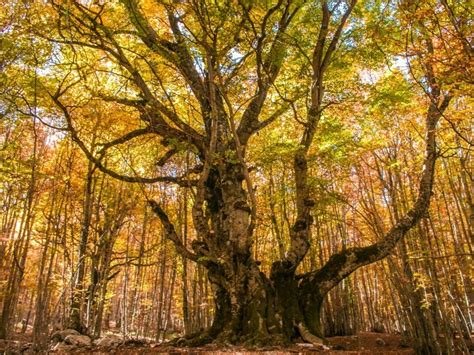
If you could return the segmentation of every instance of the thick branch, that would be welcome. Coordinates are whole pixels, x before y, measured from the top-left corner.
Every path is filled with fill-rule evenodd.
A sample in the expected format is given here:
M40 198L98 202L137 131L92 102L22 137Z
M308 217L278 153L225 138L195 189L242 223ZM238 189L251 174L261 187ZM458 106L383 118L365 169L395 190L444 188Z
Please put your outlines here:
M50 95L55 104L60 108L64 115L67 123L67 128L71 135L72 140L76 143L90 161L94 163L97 168L104 173L116 179L127 182L134 183L139 183L150 184L160 182L173 183L187 187L193 186L193 182L188 180L186 176L184 177L160 176L151 178L135 176L131 176L120 174L106 167L101 160L105 151L102 151L101 158L96 158L93 153L89 150L84 142L80 138L72 123L72 119L67 108L59 99L56 95Z
M307 116L307 122L300 143L301 148L296 151L293 164L295 176L296 194L297 219L290 232L291 242L289 250L285 259L287 265L294 270L303 259L310 247L310 238L311 226L313 219L310 212L315 202L309 197L308 178L308 168L307 155L313 140L323 109L322 102L324 91L323 80L332 55L336 48L341 36L342 30L352 11L357 0L351 0L350 4L340 20L333 36L327 49L325 49L325 44L328 38L329 26L331 17L335 9L330 12L327 1L322 1L322 18L318 35L313 51L312 63L311 101Z
M177 250L182 256L194 261L198 262L198 256L187 249L183 244L181 240L176 232L174 225L170 221L168 216L157 202L153 200L149 200L148 202L152 209L155 214L159 217L162 224L164 228L166 238L173 242Z
M256 50L258 86L257 91L245 110L236 133L242 146L246 146L247 142L251 135L261 129L261 125L258 119L266 99L268 91L275 81L279 73L282 66L285 53L285 45L283 37L291 21L299 9L299 6L290 11L291 1L287 1L278 24L278 30L271 44L270 49L266 58L262 58L263 46L263 41L266 36L265 29L266 23L271 14L276 11L284 1L280 1L277 5L269 10L264 19Z
M447 107L451 98L447 96L438 104L439 100L431 103L427 114L426 123L426 148L424 164L424 169L421 176L417 198L414 205L390 230L380 241L366 247L350 248L337 254L333 255L323 267L317 271L303 276L302 287L306 286L309 282L321 296L326 294L342 280L361 267L378 261L386 257L392 252L396 245L404 236L407 232L417 224L426 213L429 207L435 171L435 164L437 156L436 147L436 126L440 117Z
M74 21L68 21L68 26L73 28L78 32L91 38L87 41L80 41L66 37L61 30L61 26L59 23L59 29L63 40L55 41L68 44L72 46L77 45L102 50L112 57L119 65L129 73L133 82L141 92L144 100L131 100L124 98L116 98L98 95L107 101L115 101L121 104L137 107L141 112L148 111L148 116L152 118L156 132L166 137L173 137L183 142L188 142L193 144L201 151L203 151L204 137L178 117L176 113L159 100L147 83L138 69L129 59L125 53L124 49L116 39L112 30L103 24L102 20L99 15L93 16L82 6L76 7L84 18L81 18L59 4L54 4L61 15L65 16ZM178 129L169 124L164 118L165 117L180 129ZM135 1L126 1L124 2L137 5ZM133 5L129 11L135 11ZM138 10L136 9L135 15L139 16ZM162 45L164 49L165 43L171 44L163 41Z
M167 8L169 22L173 34L177 40L177 43L167 41L159 37L157 33L149 23L141 11L136 0L121 0L128 11L130 20L138 32L140 38L147 46L150 49L177 67L191 88L201 104L206 104L207 100L205 87L194 65L194 61L189 51L184 43L184 38L179 28L178 21L171 8Z

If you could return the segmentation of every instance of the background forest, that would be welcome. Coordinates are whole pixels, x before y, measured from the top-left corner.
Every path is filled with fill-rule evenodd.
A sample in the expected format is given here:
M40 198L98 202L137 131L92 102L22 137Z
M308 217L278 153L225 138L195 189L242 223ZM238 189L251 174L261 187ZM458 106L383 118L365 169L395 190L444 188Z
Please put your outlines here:
M249 259L270 280L279 260L293 261L292 278L321 269L332 255L381 242L414 205L424 169L426 136L425 125L436 107L436 166L430 206L383 260L355 270L330 287L320 312L321 328L308 328L319 337L375 332L399 333L420 353L468 353L474 326L474 197L472 93L472 3L463 0L259 1L24 1L0 0L0 339L11 339L26 333L37 346L46 346L51 332L72 327L97 339L107 333L162 341L212 328L218 302L212 271L213 255L200 251L207 239L199 233L199 210L206 220L208 237L218 232L209 195L221 188L208 183L221 166L238 166L242 175L235 180L245 204ZM291 259L301 217L308 221L307 248L295 262ZM258 127L246 135L246 119L257 111ZM303 155L306 166L303 190L296 163ZM225 254L216 262L226 264Z

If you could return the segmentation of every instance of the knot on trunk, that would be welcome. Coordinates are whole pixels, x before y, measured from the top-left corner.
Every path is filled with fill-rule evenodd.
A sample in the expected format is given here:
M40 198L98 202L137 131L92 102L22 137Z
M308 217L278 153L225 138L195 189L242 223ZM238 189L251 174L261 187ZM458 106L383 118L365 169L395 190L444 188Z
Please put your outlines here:
M237 209L245 211L249 213L251 213L251 210L249 206L246 201L242 200L239 200L235 202L233 206L236 210Z
M306 170L307 168L307 161L305 156L303 155L304 156L297 155L295 159L295 163L296 167L302 170Z
M275 280L279 277L284 276L288 276L293 275L294 271L294 264L287 260L280 260L282 261L277 261L272 264L271 273L271 277L274 281Z
M292 228L293 232L295 232L296 233L307 229L307 222L304 220L297 220Z
M207 244L206 243L202 241L194 240L191 245L192 249L194 250L196 254L201 255L208 255L209 253L209 249Z

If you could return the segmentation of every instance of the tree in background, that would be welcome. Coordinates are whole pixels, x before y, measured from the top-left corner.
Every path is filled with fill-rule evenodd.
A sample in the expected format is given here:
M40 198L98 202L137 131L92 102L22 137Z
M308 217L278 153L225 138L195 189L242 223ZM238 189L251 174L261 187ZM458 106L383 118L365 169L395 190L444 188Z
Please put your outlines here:
M48 5L33 4L28 13L43 12L28 30L41 42L50 45L50 57L42 84L43 120L54 123L58 114L64 117L66 131L91 162L87 182L96 169L119 180L140 185L151 208L162 223L165 237L173 243L182 257L195 262L206 270L214 293L215 311L213 324L209 329L186 340L191 346L224 338L236 343L286 343L298 333L306 340L318 343L323 335L320 322L321 307L328 292L359 268L387 257L403 237L426 216L432 192L436 160L439 154L436 141L437 128L449 105L468 77L459 66L459 58L470 56L464 26L447 3L391 3L340 1L305 2L301 1L249 2L245 1L208 3L196 1L182 3L124 0L119 2L52 2ZM370 86L370 80L355 77L355 71L383 71L384 61L395 62L402 57L404 81L419 84L410 90L422 92L424 134L418 145L424 145L423 169L414 181L418 188L406 211L398 216L376 242L365 246L349 247L335 253L317 269L302 271L302 264L313 242L311 229L318 226L311 212L322 202L312 183L312 173L317 165L315 141L321 122L346 110L363 117L366 107L357 86ZM280 245L280 259L273 262L268 273L264 273L254 252L255 236L259 221L255 183L260 178L253 164L256 141L276 124L281 129L287 127L296 142L286 152L292 159L290 176L296 216L289 226L289 243ZM192 195L192 218L196 235L191 243L185 243L163 203L149 186L154 183L166 183L190 190ZM84 277L83 261L91 219L90 188L87 184L75 285L81 290ZM83 332L78 306L72 306L70 325ZM378 55L366 55L374 44L381 46ZM378 30L372 39L362 36L374 28ZM80 304L81 292L73 294L73 304ZM453 53L445 45L454 42L459 52Z

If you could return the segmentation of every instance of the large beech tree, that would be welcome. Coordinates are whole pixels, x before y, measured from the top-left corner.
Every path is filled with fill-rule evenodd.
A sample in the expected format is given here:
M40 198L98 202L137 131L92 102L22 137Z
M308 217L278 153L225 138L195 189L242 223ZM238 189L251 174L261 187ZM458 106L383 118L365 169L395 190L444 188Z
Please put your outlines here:
M146 195L151 208L161 221L167 237L182 256L205 267L214 292L215 312L213 325L208 330L184 340L192 346L222 338L237 343L289 342L298 334L310 342L321 342L320 313L325 296L342 280L359 268L387 257L402 238L427 212L431 195L437 155L436 128L452 97L443 88L433 59L438 47L422 17L409 23L403 20L405 15L424 5L386 2L391 22L408 28L405 42L402 34L398 39L406 47L394 54L407 54L408 71L426 92L427 100L424 162L419 181L417 197L408 213L400 217L382 239L368 246L348 248L332 256L320 269L302 274L297 269L311 246L312 209L319 200L310 187L310 163L308 158L320 120L329 106L337 103L337 93L326 94L326 80L338 55L354 44L353 31L360 31L360 18L353 20L358 6L376 10L383 7L378 2L357 4L356 0L322 1L285 0L265 1L146 1L132 0L110 1L54 1L42 6L44 11L33 27L34 34L51 44L52 62L60 63L44 84L50 98L65 119L65 128L97 169L119 180L146 185L161 182L191 190L193 194L192 215L196 237L190 246L183 243L165 208L155 196ZM251 168L247 158L252 137L282 118L293 117L301 127L299 143L293 153L293 171L296 217L290 232L290 243L282 259L273 263L269 274L262 273L252 251L253 236L258 214ZM80 108L92 104L105 107L119 107L130 115L130 123L119 136L111 123L108 142L91 141L86 137L88 129L79 125ZM108 162L108 153L142 137L158 138L156 170L163 174L145 176L144 170L133 166L127 173ZM183 153L191 155L195 165L175 167L173 158ZM77 315L71 324L78 328Z

